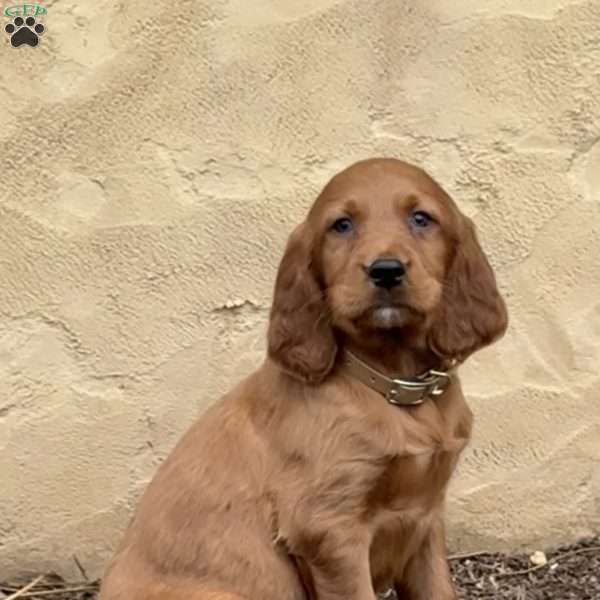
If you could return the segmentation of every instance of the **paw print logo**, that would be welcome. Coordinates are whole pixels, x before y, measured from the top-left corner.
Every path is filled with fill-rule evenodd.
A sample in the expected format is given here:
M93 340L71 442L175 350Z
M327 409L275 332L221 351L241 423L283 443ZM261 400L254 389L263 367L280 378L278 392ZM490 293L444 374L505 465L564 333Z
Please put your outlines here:
M27 17L24 21L23 17L18 16L14 18L13 23L8 23L5 27L5 31L10 37L10 42L13 47L17 47L26 44L33 47L37 46L39 42L39 36L42 35L45 29L42 24L36 24L35 18L31 16Z

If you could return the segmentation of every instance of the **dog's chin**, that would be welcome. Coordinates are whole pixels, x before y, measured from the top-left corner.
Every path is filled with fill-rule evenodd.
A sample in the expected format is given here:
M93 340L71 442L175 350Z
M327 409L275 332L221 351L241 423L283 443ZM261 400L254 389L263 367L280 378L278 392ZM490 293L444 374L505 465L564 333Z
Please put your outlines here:
M410 307L405 305L383 305L373 307L366 311L362 316L360 320L362 326L372 330L383 331L397 329L402 329L414 325L420 320L420 316L417 311Z
M395 306L384 306L380 307L377 307L371 310L369 316L369 320L372 327L376 329L382 329L384 330L404 327L411 321L413 316L408 308Z
M355 336L360 332L366 333L370 332L374 334L421 328L426 317L425 313L415 306L406 302L395 302L390 299L365 301L357 301L353 302L346 300L337 306L334 303L331 307L332 323L342 331Z

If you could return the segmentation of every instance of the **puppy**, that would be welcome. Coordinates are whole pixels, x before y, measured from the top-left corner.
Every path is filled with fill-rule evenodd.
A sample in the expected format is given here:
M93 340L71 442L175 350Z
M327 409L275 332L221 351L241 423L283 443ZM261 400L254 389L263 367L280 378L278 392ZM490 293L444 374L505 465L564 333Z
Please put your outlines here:
M322 191L302 224L292 233L278 270L268 332L268 355L261 367L201 415L163 464L145 492L101 587L100 600L374 600L376 594L392 587L403 600L456 600L447 562L442 511L447 484L471 433L472 414L464 400L456 370L471 354L501 337L507 326L507 313L492 271L478 243L474 227L443 189L421 169L394 159L373 159L356 163L334 177Z

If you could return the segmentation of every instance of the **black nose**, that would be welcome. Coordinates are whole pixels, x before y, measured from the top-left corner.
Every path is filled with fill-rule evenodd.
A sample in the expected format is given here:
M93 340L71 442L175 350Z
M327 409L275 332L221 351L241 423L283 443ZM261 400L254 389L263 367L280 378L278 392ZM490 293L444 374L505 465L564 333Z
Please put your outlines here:
M375 260L367 269L368 275L375 285L389 290L397 285L401 284L406 272L405 266L399 260L385 258Z

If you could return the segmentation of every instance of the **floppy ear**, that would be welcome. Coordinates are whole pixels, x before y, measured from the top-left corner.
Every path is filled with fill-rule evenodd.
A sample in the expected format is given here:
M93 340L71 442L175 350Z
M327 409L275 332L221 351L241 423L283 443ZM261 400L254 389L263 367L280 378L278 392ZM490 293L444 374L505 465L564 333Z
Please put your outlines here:
M333 333L323 292L318 281L312 255L313 237L306 224L301 224L291 235L279 267L275 287L268 332L268 354L284 370L297 378L310 383L316 383L322 380L332 368L337 348Z
M506 306L497 288L495 277L491 267L478 242L474 226L471 220L462 216L462 232L456 244L455 253L446 276L442 297L429 334L429 344L432 350L441 357L463 361L472 353L496 340L504 334L508 321Z

